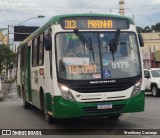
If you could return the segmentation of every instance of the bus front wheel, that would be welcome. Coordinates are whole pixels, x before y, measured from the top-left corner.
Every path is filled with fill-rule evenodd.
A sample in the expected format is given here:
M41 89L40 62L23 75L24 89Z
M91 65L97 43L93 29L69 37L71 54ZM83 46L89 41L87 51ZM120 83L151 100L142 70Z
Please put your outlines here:
M52 122L52 116L50 114L49 115L45 109L44 111L45 119L48 124L51 124Z
M52 122L52 116L48 113L46 105L44 98L44 97L43 93L41 98L42 106L42 111L43 109L45 119L48 124L51 124Z
M44 96L42 100L43 100L43 110L45 118L45 119L48 124L57 123L57 119L52 117L53 116L49 114L47 110L46 103L45 105Z

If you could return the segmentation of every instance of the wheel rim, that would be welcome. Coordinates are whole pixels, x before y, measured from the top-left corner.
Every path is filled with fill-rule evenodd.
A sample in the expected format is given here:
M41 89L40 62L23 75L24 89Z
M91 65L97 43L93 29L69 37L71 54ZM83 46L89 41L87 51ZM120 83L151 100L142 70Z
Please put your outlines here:
M155 97L157 93L157 91L156 87L153 87L152 89L152 93Z

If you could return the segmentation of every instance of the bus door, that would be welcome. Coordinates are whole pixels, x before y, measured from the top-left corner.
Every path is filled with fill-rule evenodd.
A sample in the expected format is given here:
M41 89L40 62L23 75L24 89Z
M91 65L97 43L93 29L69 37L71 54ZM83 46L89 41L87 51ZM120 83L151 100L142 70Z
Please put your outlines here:
M30 58L31 54L31 46L28 46L27 49L27 74L26 77L27 75L26 79L28 81L26 81L27 83L27 87L28 91L27 89L28 95L28 99L30 103L32 101L31 97L32 99L31 94L31 67L30 62L31 56Z

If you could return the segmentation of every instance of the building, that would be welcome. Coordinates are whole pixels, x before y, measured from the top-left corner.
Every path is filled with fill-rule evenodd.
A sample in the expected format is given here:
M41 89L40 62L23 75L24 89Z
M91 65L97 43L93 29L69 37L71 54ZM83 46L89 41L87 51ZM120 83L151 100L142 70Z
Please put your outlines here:
M1 31L0 34L0 45L4 43L3 35Z
M159 67L160 67L160 32L155 32L151 33L142 33L142 34L144 41L144 46L145 47L141 48L142 49L142 53L143 57L144 68Z
M152 33L141 33L143 37L144 41L144 47L142 49L142 53L149 52L150 51L151 52L155 51L160 50L160 32L154 32Z
M143 57L143 63L145 70L147 68L156 67L156 64L154 56L154 52L146 52L142 55Z
M5 37L1 31L0 34L0 45L5 44L7 45L8 41L8 35L5 35Z

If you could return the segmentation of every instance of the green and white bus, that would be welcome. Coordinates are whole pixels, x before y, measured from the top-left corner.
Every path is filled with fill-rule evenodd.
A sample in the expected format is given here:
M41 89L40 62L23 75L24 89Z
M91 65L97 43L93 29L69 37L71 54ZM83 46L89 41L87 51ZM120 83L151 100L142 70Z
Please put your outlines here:
M122 113L139 112L144 111L144 97L143 70L140 46L143 46L143 40L141 35L137 31L132 19L124 16L101 14L95 14L75 14L55 16L50 19L46 24L34 32L21 43L18 48L17 84L18 95L23 98L24 108L30 108L32 105L44 111L46 120L49 124L53 120L65 118L79 118L88 117L105 116L111 119L118 119Z

